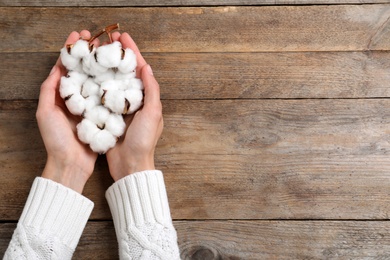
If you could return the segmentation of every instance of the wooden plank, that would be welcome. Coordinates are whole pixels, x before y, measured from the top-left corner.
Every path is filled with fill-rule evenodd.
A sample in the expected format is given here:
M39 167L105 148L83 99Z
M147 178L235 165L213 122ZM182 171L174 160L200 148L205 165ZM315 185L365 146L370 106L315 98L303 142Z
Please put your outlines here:
M389 97L390 93L389 83L390 79L390 52L375 52L319 52L297 53L155 53L144 53L145 59L152 65L155 74L161 86L162 99L203 99L290 98L366 98ZM39 89L42 82L46 77L57 57L56 53L0 53L0 81L2 85L0 89L0 99L37 99L39 95Z
M390 145L388 138L390 131L390 101L386 99L360 100L212 100L208 101L170 100L164 101L165 130L157 148L156 164L165 174L172 215L176 219L387 219L390 208L390 184L389 179L390 163L388 156ZM30 104L29 109L24 101L24 108L16 109L19 102L3 102L0 107L0 182L9 188L0 190L0 220L14 220L19 217L34 176L40 174L45 161L45 153L34 118L35 103ZM111 183L104 157L100 157L96 171L83 193L96 203L92 219L109 219L110 215L104 196L104 191Z
M119 22L123 31L129 31L143 52L258 52L291 51L335 51L388 50L390 45L389 28L390 5L377 5L305 6L226 7L152 8L26 8L5 7L0 8L0 33L4 36L0 44L0 52L57 52L62 45L68 33L74 30L88 29L92 31L100 29L108 24Z
M121 7L144 6L188 6L211 6L238 5L242 6L247 5L287 5L328 4L372 4L389 3L390 1L386 0L188 0L184 1L180 0L166 0L162 1L156 0L118 0L114 1L102 0L97 0L92 3L86 0L82 0L78 1L74 0L70 0L65 2L45 0L0 0L0 6L35 6L39 7L43 6L81 7L79 6L90 7L107 6L114 7L112 6Z
M178 233L178 240L182 259L312 259L388 259L390 248L390 225L388 221L175 221L174 225ZM74 259L117 259L118 250L114 228L111 222L88 222L74 255ZM16 224L0 223L0 256L5 252Z

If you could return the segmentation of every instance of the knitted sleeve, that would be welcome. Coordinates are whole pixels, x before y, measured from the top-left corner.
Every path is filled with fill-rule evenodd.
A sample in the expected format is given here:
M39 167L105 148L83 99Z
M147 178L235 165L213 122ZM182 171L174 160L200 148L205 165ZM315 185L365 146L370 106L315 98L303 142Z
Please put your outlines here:
M106 197L112 214L119 246L119 253L120 259L146 259L144 260L164 259L171 260L180 259L176 231L172 223L162 172L158 171L144 171L130 175L115 182L106 192Z
M38 177L34 181L23 211L3 259L71 259L80 237L93 208L93 202L76 192L60 184L45 178Z

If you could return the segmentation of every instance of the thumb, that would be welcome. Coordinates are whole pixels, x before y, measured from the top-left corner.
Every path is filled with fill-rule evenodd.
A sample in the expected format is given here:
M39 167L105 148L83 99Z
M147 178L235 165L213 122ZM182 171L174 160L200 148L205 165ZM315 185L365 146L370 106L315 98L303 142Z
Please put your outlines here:
M55 104L56 91L58 90L60 80L63 73L60 62L58 60L50 72L46 80L42 83L39 98L39 106L54 106Z
M160 87L153 74L153 72L149 64L147 64L142 67L141 76L142 74L142 79L145 91L144 103L144 107L148 109L150 107L155 109L160 107L161 106L160 95Z

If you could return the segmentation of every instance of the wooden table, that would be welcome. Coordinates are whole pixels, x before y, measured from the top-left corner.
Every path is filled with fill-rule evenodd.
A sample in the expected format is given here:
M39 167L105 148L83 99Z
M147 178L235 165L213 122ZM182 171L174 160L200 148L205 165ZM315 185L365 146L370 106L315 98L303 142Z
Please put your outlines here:
M164 110L165 128L156 152L156 166L164 172L172 215L177 230L182 259L390 259L390 99L390 0L258 0L145 1L137 0L98 1L71 0L63 7L63 1L33 0L0 0L0 256L4 253L22 210L33 179L41 173L47 157L36 123L35 114L40 85L49 72L68 33L74 30L88 29L95 31L109 24L119 22L122 30L130 33L151 65L160 84ZM117 245L111 217L103 192L113 183L103 156L98 159L95 171L83 194L95 202L95 207L73 259L117 259Z

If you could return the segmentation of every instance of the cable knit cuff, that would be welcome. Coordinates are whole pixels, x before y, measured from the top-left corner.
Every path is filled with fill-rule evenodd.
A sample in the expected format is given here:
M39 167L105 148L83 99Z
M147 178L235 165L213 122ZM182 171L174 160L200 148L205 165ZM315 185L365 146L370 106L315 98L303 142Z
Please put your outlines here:
M132 174L121 179L114 183L106 192L106 197L111 210L115 226L122 230L131 225L140 226L146 223L152 223L157 222L164 225L172 222L171 218L167 196L164 182L162 172L157 170L150 171L145 171Z
M75 249L94 206L93 202L71 189L51 180L40 177L37 177L34 181L28 198L22 214L18 223L20 225L31 227L44 234L51 233L55 234L64 244L68 245L71 249Z

